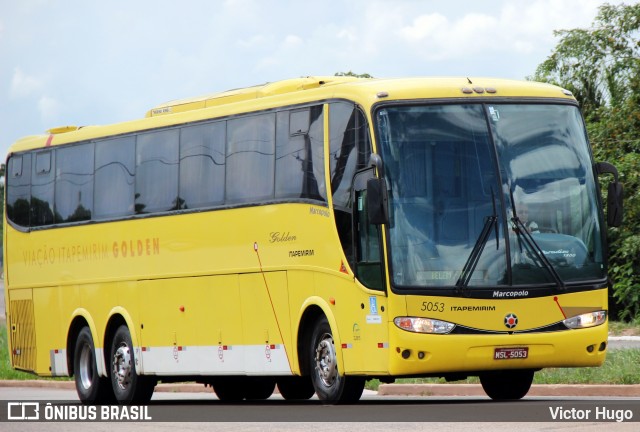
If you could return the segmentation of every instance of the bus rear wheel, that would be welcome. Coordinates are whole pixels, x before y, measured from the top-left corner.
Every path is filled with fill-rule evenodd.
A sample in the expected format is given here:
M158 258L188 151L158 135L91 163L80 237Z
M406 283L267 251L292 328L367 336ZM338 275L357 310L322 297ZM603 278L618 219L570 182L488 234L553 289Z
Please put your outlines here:
M273 393L275 389L276 382L275 378L271 377L248 377L244 395L247 400L264 400L269 398Z
M80 400L83 404L107 404L112 403L115 399L111 384L108 377L99 377L97 369L95 350L94 342L89 327L83 327L78 335L74 351L74 376L76 389Z
M282 377L278 378L277 383L278 388L281 395L285 400L306 400L311 398L315 393L315 389L309 376L290 376L286 377Z
M235 377L218 377L212 380L212 386L217 397L223 402L239 402L243 400L264 400L269 398L274 393L276 382L275 378L269 377L255 377L237 376Z
M156 381L153 377L138 375L135 369L135 356L131 338L129 331L126 325L121 325L117 330L112 341L110 355L110 373L113 392L118 403L125 405L135 405L147 403L151 398L155 387Z
M215 393L219 400L223 402L239 402L243 400L245 396L245 385L243 377L216 377L212 382L212 386Z
M518 400L524 397L528 392L533 381L534 374L534 370L502 370L487 372L480 375L480 382L486 394L493 400Z
M365 379L361 377L342 375L338 369L336 349L330 326L324 315L317 323L312 334L311 343L310 362L311 380L319 399L326 403L354 403L359 400L364 389Z

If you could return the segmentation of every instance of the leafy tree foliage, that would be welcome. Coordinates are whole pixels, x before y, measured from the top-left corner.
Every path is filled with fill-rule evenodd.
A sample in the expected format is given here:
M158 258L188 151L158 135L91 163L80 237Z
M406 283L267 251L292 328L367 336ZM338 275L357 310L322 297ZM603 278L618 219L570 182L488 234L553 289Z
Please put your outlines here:
M560 40L553 52L537 69L533 79L557 84L573 92L582 107L586 119L588 131L596 160L606 160L616 165L625 188L625 219L622 228L609 228L610 260L610 272L614 285L614 294L621 309L620 318L640 321L640 85L640 3L630 5L602 5L591 28L555 31Z
M336 72L334 76L345 76L361 78L372 78L374 77L367 73L359 74L355 73L350 70L347 72Z

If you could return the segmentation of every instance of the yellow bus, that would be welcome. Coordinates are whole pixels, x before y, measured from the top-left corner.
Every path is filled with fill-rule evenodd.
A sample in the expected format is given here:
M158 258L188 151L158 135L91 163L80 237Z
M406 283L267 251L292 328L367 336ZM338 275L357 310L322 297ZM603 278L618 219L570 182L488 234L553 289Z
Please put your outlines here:
M363 79L344 77L304 77L168 103L151 109L143 119L106 126L62 127L15 142L7 158L4 245L8 337L12 367L43 376L74 376L79 399L87 404L148 402L158 382L194 381L210 385L221 400L236 401L268 398L277 386L284 399L308 399L315 394L326 403L357 402L368 378L392 383L395 378L437 376L452 380L476 375L492 399L520 399L528 393L535 371L548 367L599 366L607 353L607 274L604 214L596 175L615 174L609 186L607 217L610 226L621 223L622 191L613 165L593 162L581 114L572 93L552 85L507 80L454 78Z

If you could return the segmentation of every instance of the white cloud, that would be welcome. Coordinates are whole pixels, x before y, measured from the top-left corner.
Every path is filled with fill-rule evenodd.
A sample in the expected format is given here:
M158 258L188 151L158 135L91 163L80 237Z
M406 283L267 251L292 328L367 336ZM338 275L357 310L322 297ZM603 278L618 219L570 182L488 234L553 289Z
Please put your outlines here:
M59 121L61 109L61 104L55 99L45 95L39 99L38 104L38 110L40 114L43 124L52 125L50 127L61 126L55 123Z
M250 48L259 47L264 45L268 42L267 38L262 34L256 34L258 35L253 35L248 38L241 39L237 41L238 45L244 48Z
M290 34L285 37L283 42L282 45L283 48L296 48L303 45L304 42L302 38L296 35L292 35Z
M444 15L437 13L432 14L427 14L416 17L413 21L411 25L403 27L399 30L399 34L405 39L410 42L422 42L428 39L433 38L440 39L439 35L443 34L450 25L449 21Z
M618 4L623 0L484 0L478 3L467 0L426 1L406 0L330 0L312 9L307 3L291 0L268 2L257 0L192 0L185 5L163 0L116 1L108 4L71 0L76 14L71 17L58 0L30 0L8 3L0 19L0 81L6 84L0 95L0 127L4 132L0 147L0 157L10 142L23 135L61 124L103 124L135 118L162 101L304 75L331 74L340 71L366 72L378 77L428 75L488 75L520 79L533 73L555 46L553 30L590 26L599 5L606 2Z
M344 28L337 31L336 36L338 39L343 40L349 43L353 43L357 41L356 31L352 28Z
M36 93L43 88L43 81L37 78L26 74L19 67L15 67L11 82L10 92L11 98L22 98L30 96Z

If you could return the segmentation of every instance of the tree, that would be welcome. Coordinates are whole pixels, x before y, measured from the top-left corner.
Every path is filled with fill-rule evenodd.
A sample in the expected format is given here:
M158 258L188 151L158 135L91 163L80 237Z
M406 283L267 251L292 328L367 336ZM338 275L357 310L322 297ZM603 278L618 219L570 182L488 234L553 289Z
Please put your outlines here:
M621 309L620 318L640 321L640 174L638 170L640 163L640 4L614 6L606 4L601 6L591 28L585 29L562 30L554 32L561 39L552 53L537 69L533 79L559 85L573 92L580 104L586 119L588 132L596 160L608 160L616 165L625 188L625 220L622 227L609 229L610 274L614 283L614 294Z
M633 93L632 82L637 81L640 62L640 44L638 44L638 31L640 27L640 4L614 6L606 4L601 7L592 27L588 29L559 30L554 32L554 36L560 36L560 41L551 55L536 69L535 80L557 83L571 91L581 103L585 115L589 116L593 111L605 106L616 107L625 102Z
M345 72L336 72L334 76L345 76L361 78L372 78L374 77L367 73L359 74L355 73L350 70L351 71Z

